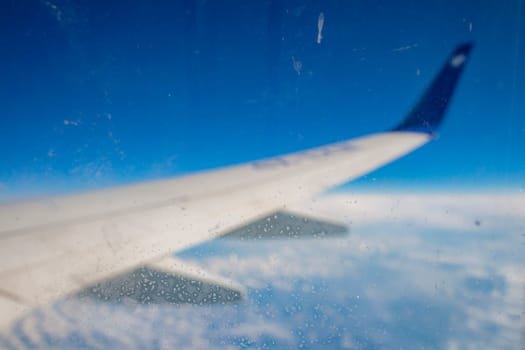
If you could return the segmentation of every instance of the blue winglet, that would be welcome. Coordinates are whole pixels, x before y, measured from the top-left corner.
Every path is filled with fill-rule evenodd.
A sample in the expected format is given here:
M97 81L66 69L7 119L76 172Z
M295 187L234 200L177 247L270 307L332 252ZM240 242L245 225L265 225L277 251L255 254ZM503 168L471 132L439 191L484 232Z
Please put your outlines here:
M394 131L412 131L433 134L442 121L460 76L473 46L472 43L466 43L457 47L451 54L433 81L419 101L406 117L399 125L392 129Z

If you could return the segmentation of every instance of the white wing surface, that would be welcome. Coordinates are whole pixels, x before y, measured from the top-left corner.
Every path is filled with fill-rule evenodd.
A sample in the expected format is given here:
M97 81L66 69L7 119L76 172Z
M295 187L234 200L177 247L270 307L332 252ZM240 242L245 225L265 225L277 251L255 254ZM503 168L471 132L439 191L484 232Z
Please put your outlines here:
M297 201L307 199L329 188L361 176L410 152L431 140L444 115L471 48L471 44L463 44L454 51L418 103L403 121L392 130L292 154L176 178L86 193L0 205L0 326L6 327L24 312L62 296L74 294L93 286L102 284L137 269L153 269L163 276L193 276L213 286L228 287L242 296L242 288L229 281L201 272L180 262L167 260L173 253L236 230L272 213L283 209Z

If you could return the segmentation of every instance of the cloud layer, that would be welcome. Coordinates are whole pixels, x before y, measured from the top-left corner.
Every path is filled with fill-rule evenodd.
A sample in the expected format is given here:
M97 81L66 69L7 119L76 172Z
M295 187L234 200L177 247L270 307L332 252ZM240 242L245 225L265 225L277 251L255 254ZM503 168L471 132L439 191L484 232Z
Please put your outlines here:
M193 307L135 305L131 307L66 300L62 300L49 307L36 310L20 321L0 341L0 346L16 348L128 348L132 349L187 348L341 348L358 349L381 348L438 348L449 349L482 348L513 349L523 347L525 271L525 259L522 253L525 243L525 195L457 194L397 194L393 195L335 194L293 207L294 211L313 213L347 223L350 227L350 237L343 239L291 241L214 241L179 254L208 271L234 279L248 288L247 300L242 304Z

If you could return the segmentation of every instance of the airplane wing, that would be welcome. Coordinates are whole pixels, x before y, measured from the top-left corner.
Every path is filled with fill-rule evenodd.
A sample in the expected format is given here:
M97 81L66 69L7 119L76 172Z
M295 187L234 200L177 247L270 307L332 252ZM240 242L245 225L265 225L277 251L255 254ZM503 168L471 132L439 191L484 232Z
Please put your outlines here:
M454 50L427 90L404 120L391 130L300 152L176 178L70 195L0 205L0 327L6 327L27 310L66 295L86 295L107 297L102 292L109 289L128 288L120 296L134 290L128 279L139 274L148 274L165 286L174 286L180 278L196 279L201 286L207 285L208 289L227 288L233 300L242 296L242 288L217 276L212 276L170 258L173 253L223 235L247 237L238 230L245 227L255 230L276 212L280 213L294 202L309 199L327 189L365 174L410 152L431 140L444 115L471 49L471 44L464 44Z

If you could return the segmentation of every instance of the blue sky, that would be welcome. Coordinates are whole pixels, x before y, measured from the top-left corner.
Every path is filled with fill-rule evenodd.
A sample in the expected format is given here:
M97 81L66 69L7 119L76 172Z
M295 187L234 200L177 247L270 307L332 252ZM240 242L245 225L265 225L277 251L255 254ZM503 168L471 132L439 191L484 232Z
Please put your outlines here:
M524 47L521 2L487 3L472 2L362 1L352 2L322 1L217 2L195 1L148 3L45 1L7 2L0 36L1 54L0 119L2 162L0 166L0 193L3 197L75 190L168 176L265 157L388 129L399 121L415 101L454 46L465 41L474 41L476 46L438 140L418 152L359 181L347 188L386 188L483 187L523 189L525 168L521 150L525 149ZM316 43L318 13L325 13L322 44ZM294 68L294 61L303 63L299 73Z

